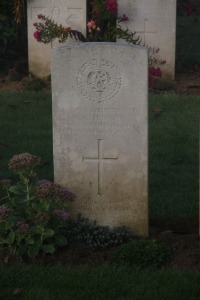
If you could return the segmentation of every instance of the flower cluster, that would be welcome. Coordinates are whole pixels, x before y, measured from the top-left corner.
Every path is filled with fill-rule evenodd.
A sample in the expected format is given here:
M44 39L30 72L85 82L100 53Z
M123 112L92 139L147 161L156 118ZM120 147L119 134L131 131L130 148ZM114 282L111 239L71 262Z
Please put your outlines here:
M162 77L162 72L160 68L150 67L149 70L149 83L150 87L154 87L157 82L157 79Z
M36 194L38 198L43 199L48 199L48 198L53 196L55 192L55 187L54 183L50 182L48 182L46 183L40 184L36 189Z
M41 42L43 40L41 39L42 33L44 31L40 30L42 31L35 31L33 35L34 37L37 41L37 42Z
M7 188L11 185L12 181L9 179L4 179L0 180L0 186L6 188Z
M24 221L18 221L16 224L16 229L17 227L16 232L17 232L24 235L28 233L29 231L29 224Z
M64 201L74 201L76 197L77 196L66 188L61 186L58 186L57 191L56 189L56 194L59 198L60 199Z
M40 164L41 160L41 158L33 155L29 153L21 153L23 154L14 155L10 160L8 164L10 170L17 170L30 167L33 167Z
M91 34L92 30L100 31L100 28L96 26L98 25L96 25L94 20L92 20L87 23L88 31L89 32L90 32Z
M0 220L4 220L8 218L7 217L11 214L12 210L12 209L4 205L1 205L0 208Z
M36 216L34 222L36 225L40 225L47 224L50 219L50 216L48 212L38 212Z
M66 212L61 210L56 209L53 211L54 215L55 215L60 218L64 220L65 221L69 219L69 213Z
M107 9L112 15L116 15L118 10L117 4L117 0L107 0L103 3L105 3Z
M66 188L54 183L50 182L49 180L43 179L38 182L38 185L36 189L36 194L39 199L47 199L54 196L59 198L59 200L66 201L73 201L76 197L76 195L71 192Z

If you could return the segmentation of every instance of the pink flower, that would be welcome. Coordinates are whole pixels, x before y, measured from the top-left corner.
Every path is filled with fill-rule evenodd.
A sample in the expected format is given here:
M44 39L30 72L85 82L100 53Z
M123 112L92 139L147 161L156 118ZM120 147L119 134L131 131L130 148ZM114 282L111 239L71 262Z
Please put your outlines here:
M118 9L117 8L117 1L115 0L105 0L105 2L104 2L107 8L107 9L110 13L114 15L116 14Z
M41 36L42 32L40 31L35 31L33 35L35 39L39 42L41 42Z
M91 21L87 23L88 28L93 28L94 25L95 27L95 22L96 21L92 20Z
M130 20L129 19L127 15L126 14L123 14L122 18L121 16L121 22L126 21Z

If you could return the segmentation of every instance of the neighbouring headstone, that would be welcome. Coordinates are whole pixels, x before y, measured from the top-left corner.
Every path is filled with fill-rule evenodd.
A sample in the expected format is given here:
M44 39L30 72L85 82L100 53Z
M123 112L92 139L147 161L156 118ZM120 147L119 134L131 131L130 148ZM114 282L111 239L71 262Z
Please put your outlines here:
M28 52L29 68L29 72L38 77L45 77L51 74L51 56L50 52L51 47L56 45L47 45L38 42L34 39L33 34L35 30L33 23L39 22L37 15L42 14L51 18L58 24L61 24L67 27L73 27L71 28L81 31L84 35L86 31L86 0L28 0L27 3L28 32Z
M166 62L166 64L162 65L161 68L163 72L164 79L168 79L170 80L174 79L175 73L175 56L176 34L176 0L118 0L119 15L125 14L129 17L129 21L125 22L124 25L128 27L131 31L136 32L141 38L143 43L151 47L159 48L160 50L158 54L158 57Z
M147 140L148 130L147 119L148 61L147 49L141 47L115 43L86 43L75 46L60 46L52 50L52 86L53 108L53 130L54 170L55 182L60 183L76 193L77 198L73 204L72 214L74 217L79 213L92 220L96 220L100 225L107 225L111 227L124 225L130 228L136 235L148 236L147 168L147 157L148 149Z

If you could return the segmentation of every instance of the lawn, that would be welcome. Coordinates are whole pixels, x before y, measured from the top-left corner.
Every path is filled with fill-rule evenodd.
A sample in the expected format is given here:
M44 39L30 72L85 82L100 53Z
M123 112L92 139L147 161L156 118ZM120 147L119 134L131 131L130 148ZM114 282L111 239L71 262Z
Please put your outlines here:
M200 277L199 273L194 273L182 271L170 270L162 270L158 271L133 269L123 267L119 268L111 267L101 267L97 268L87 267L76 269L69 267L56 266L49 268L44 268L36 266L32 267L24 267L18 266L5 269L0 269L0 299L5 300L17 299L26 300L55 300L53 299L61 300L65 299L70 300L79 300L83 299L92 300L108 300L115 299L122 300L126 299L143 300L197 300L200 296ZM14 296L13 293L19 293Z
M185 16L183 16L178 18L177 31L177 38L176 53L176 57L178 64L190 65L190 67L195 64L200 64L200 47L199 38L200 30L199 25L200 19L199 17L194 18L193 16L185 18Z

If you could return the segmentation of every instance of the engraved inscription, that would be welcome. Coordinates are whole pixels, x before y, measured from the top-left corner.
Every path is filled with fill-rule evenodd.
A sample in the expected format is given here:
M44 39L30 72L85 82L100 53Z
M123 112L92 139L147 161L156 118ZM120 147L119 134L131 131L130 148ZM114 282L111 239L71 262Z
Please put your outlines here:
M105 102L110 100L118 93L121 86L121 76L118 70L117 66L110 62L103 59L92 59L81 66L78 73L77 78L77 85L81 93L85 98L98 103Z
M134 117L134 108L96 108L80 107L78 108L68 108L67 110L59 109L59 119L62 123L65 134L75 134L76 136L86 134L92 134L96 135L103 134L115 134L124 135L131 134L131 135L135 133Z
M98 164L98 172L97 179L98 177L97 190L98 188L97 194L98 196L102 196L102 172L103 162L106 161L115 161L119 159L117 158L103 157L102 150L102 144L103 140L102 139L98 139L98 157L83 157L83 161L97 162Z

